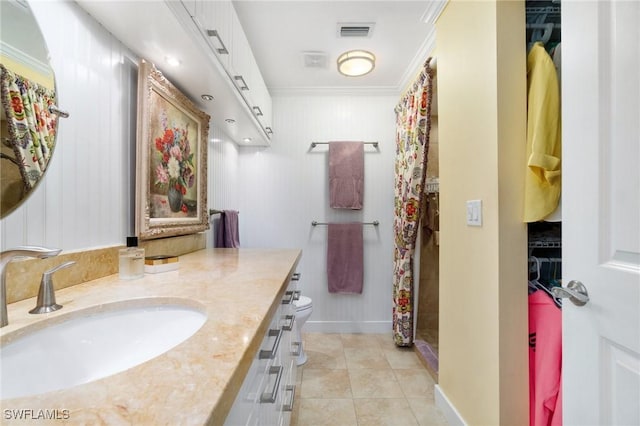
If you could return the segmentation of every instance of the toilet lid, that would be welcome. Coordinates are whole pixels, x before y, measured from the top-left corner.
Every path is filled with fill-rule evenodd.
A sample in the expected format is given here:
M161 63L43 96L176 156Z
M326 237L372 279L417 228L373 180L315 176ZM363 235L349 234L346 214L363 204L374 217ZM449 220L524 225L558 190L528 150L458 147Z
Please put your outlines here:
M296 308L296 310L299 310L307 308L311 306L312 302L311 298L304 296L300 296L299 299L293 302Z

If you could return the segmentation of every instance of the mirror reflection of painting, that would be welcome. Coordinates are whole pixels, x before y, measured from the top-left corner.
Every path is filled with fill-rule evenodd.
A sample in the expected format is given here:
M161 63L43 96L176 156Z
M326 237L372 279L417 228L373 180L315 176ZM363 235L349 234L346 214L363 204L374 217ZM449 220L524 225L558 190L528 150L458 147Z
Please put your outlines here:
M197 180L198 124L194 119L172 105L157 92L152 91L150 106L152 120L150 124L150 135L153 141L149 160L151 177L149 181L150 205L150 218L187 217L195 217L197 213Z

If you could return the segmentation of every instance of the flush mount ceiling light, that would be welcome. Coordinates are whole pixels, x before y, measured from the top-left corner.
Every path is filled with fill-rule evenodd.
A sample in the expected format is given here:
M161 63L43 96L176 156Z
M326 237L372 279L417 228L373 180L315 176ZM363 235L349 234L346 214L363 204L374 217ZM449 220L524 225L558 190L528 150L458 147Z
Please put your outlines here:
M201 98L206 101L213 101L214 99L215 98L211 95L207 94L203 94L202 96L201 94Z
M348 51L339 56L337 61L338 71L345 76L353 77L366 75L374 69L375 65L375 55L370 52L362 50L351 50L353 51Z

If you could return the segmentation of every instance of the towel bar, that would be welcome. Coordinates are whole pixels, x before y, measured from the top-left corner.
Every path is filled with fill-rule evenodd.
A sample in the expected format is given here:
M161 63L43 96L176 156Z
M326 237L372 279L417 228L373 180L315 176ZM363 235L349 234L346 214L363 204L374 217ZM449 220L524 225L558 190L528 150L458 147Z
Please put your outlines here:
M224 212L223 210L211 209L209 209L209 215L212 216L210 215L220 214Z
M370 225L377 226L379 225L379 221L376 220L372 222L362 223L362 225ZM328 223L322 222L313 221L311 222L312 226L324 225L328 225Z
M318 145L328 145L331 143L329 142L311 142L311 148L314 148ZM372 145L375 147L373 148L378 148L378 143L377 141L375 142L364 142L362 143Z

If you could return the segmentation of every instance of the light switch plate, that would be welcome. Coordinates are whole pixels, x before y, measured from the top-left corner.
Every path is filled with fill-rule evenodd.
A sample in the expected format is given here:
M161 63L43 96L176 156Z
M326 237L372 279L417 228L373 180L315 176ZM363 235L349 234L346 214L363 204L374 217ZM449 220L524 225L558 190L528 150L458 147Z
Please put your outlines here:
M469 200L466 202L467 208L467 226L482 226L482 200Z

